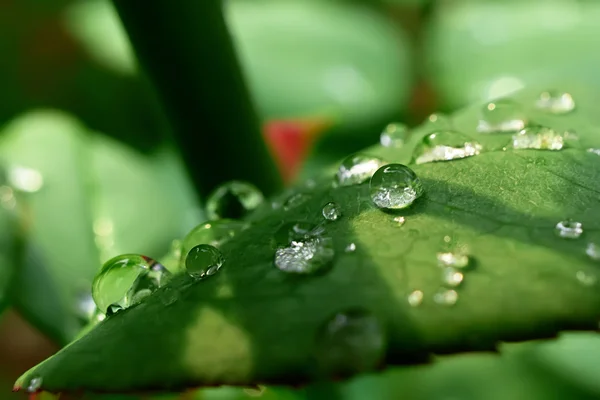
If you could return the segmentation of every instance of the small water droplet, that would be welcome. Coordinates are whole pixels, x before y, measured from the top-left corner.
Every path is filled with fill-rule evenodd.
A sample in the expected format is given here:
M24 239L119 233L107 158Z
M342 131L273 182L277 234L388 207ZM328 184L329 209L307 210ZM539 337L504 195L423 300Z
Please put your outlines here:
M335 254L334 251L332 239L328 237L315 236L300 240L293 240L285 247L276 250L274 262L275 266L282 271L291 273L302 274L310 274L321 271L330 266Z
M446 130L440 130L429 134L424 137L419 145L415 147L413 156L417 164L421 164L431 162L455 160L478 155L482 149L481 145L465 135L456 131Z
M424 293L420 290L415 290L409 294L408 298L408 302L411 307L416 307L422 304L422 302L424 297Z
M457 270L453 268L448 267L443 269L443 281L446 286L455 287L459 286L463 281L464 277L463 273L462 273Z
M206 215L208 219L213 220L226 218L237 219L244 217L250 212L258 207L264 200L263 194L253 185L249 183L241 181L230 181L216 188L206 199Z
M447 236L444 236L443 241L446 243L450 243L452 239L449 235L445 235Z
M591 148L587 149L587 152L600 156L600 149L594 148Z
M169 306L173 304L178 300L179 296L179 292L175 289L171 287L167 287L162 291L164 292L160 293L161 297L160 298L164 306Z
M576 239L580 237L583 232L583 228L582 223L574 221L568 220L564 220L566 221L561 221L556 224L555 231L558 236L562 238L572 239Z
M338 220L341 216L341 212L339 207L336 203L330 202L325 205L322 210L322 214L325 219L330 221L334 221Z
M397 223L398 226L403 226L406 220L404 216L398 216L393 218L393 221Z
M588 287L593 286L597 283L597 277L594 275L587 273L581 270L576 272L576 279L583 285Z
M320 371L324 374L331 376L341 376L349 374L373 370L379 365L385 355L386 343L386 338L384 330L376 317L371 313L358 309L338 313L326 322L317 336L315 354Z
M370 186L371 199L376 206L383 209L402 209L408 207L418 198L423 194L423 189L420 181L416 174L411 169L404 165L400 164L390 164L384 166L377 170L371 179Z
M360 154L353 154L345 159L341 164L336 175L337 183L341 186L348 186L360 184L370 179L377 170L384 164L383 160L376 157Z
M546 91L541 93L538 99L535 104L538 109L549 112L555 114L565 114L570 112L575 109L575 103L570 93L553 90L550 91Z
M179 251L182 266L185 262L185 259L190 249L200 244L208 244L214 247L218 248L227 242L238 233L247 227L246 223L239 221L227 219L218 220L205 222L197 226L188 233L181 243L181 247Z
M346 253L350 253L355 252L356 248L356 247L355 243L351 243L346 246L345 251Z
M31 193L39 191L43 185L43 178L40 172L34 169L20 166L16 166L8 169L8 181L10 186L19 191Z
M589 258L595 261L600 261L600 246L594 243L588 243L586 250L586 254L590 257Z
M444 289L439 291L434 295L434 301L438 304L447 306L451 306L457 303L458 299L458 293L454 290L448 290Z
M437 253L438 266L442 267L465 268L467 265L468 267L469 259L468 255L461 253L445 252Z
M400 148L403 146L406 139L409 131L407 126L401 123L392 123L387 125L380 137L380 142L382 146L392 148Z
M515 102L509 99L501 99L489 103L482 108L480 120L477 127L477 131L481 133L500 133L515 132L524 129L527 124L527 120L520 106Z
M305 193L296 193L292 195L284 202L283 207L284 211L288 211L301 205L308 201L310 197L311 196Z
M145 297L155 291L169 280L171 274L166 268L157 262L147 257L134 254L125 254L113 258L105 263L93 281L92 290L92 295L98 309L103 313L110 314L109 310L126 309L138 303Z
M206 244L201 244L191 249L185 259L185 265L187 273L193 278L198 279L203 278L208 275L213 275L219 270L224 262L224 258L221 252L213 246Z
M39 391L42 385L43 381L42 377L37 376L32 378L31 378L27 386L26 391L29 393L35 393Z
M564 137L556 131L550 128L542 126L531 126L520 130L517 134L512 136L512 144L514 149L524 149L555 150L561 150L564 145Z

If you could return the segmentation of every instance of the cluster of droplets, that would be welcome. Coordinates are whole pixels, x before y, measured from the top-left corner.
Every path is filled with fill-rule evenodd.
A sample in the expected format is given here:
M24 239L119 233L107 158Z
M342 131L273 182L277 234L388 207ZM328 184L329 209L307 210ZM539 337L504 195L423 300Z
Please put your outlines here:
M584 233L583 225L582 223L571 219L562 220L557 223L555 227L555 233L560 238L570 240L579 240ZM575 273L576 280L585 286L594 286L598 279L596 274L580 270ZM585 253L590 260L596 262L600 261L600 245L590 241L585 249Z

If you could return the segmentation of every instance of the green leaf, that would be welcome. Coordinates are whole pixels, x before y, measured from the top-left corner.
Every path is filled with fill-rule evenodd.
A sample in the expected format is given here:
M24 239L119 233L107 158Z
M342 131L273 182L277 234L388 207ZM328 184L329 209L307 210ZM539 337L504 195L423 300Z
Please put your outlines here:
M184 221L190 208L190 189L182 186L181 171L173 156L148 159L104 136L88 131L71 117L58 111L42 110L25 114L6 126L0 141L0 155L12 165L30 168L39 171L43 179L43 185L38 192L29 194L21 200L28 224L27 229L26 259L16 278L15 288L15 306L35 325L56 340L63 343L70 341L80 329L89 309L87 308L92 279L103 261L124 251L139 252L155 258L163 254L174 236L181 234ZM173 173L168 175L159 171L167 168Z
M42 378L42 389L53 391L82 389L120 392L147 389L169 389L215 384L298 383L315 379L319 359L328 353L320 339L323 327L336 313L359 309L368 310L379 322L387 339L386 365L425 361L430 354L495 349L498 342L546 338L568 329L596 329L600 311L599 264L586 255L587 242L599 242L600 156L585 149L600 146L600 115L596 111L597 97L574 86L565 88L573 94L578 108L569 115L551 115L533 107L541 91L527 90L515 97L529 120L559 130L576 129L580 138L561 151L497 149L512 142L510 134L477 134L482 105L475 105L454 115L446 122L487 149L479 155L454 161L412 165L426 193L409 208L392 215L376 208L370 200L368 184L336 187L330 183L335 166L311 189L300 187L275 199L276 205L294 194L287 206L272 209L270 202L250 216L251 226L220 247L226 261L216 275L194 282L183 273L139 305L112 316L85 335L21 377L16 385L26 387L33 378ZM332 237L335 256L332 267L310 276L291 276L273 266L281 226L296 221L325 224L326 235ZM436 253L450 250L468 252L471 268L464 273L464 282L455 290L459 300L452 306L434 301L444 284ZM425 136L444 125L429 121L414 131L409 142L400 149L373 147L365 151L391 162L408 164ZM557 223L568 218L582 223L584 232L579 239L564 239L555 233ZM323 222L322 207L329 202L338 203L342 216L336 221ZM410 307L408 297L415 289L423 292L422 304ZM354 252L344 251L351 242L357 246ZM394 218L405 217L402 226ZM174 288L179 298L173 302Z
M0 186L2 193L0 196L0 315L11 299L14 275L16 267L20 262L19 255L21 251L22 244L22 240L15 215L10 209L9 203L14 199L12 192L3 190L9 188L6 186Z
M474 101L490 99L530 85L551 87L559 79L579 80L600 89L600 80L596 72L600 66L600 57L595 50L600 29L597 22L600 17L600 6L599 2L548 1L544 0L510 1L463 1L453 2L438 2L437 9L426 33L425 50L428 74L445 108L453 109Z

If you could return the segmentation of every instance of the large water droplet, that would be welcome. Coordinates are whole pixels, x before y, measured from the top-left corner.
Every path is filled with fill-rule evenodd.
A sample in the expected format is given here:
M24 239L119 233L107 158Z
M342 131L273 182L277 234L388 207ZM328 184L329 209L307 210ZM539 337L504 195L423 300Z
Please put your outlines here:
M239 232L247 227L247 224L240 221L225 219L219 220L205 222L197 226L191 231L186 236L181 243L180 255L182 265L185 261L185 258L190 250L194 247L200 244L207 244L218 248L227 242Z
M556 224L555 231L558 236L562 238L572 239L576 239L580 237L583 232L583 228L582 223L574 221L568 220L564 220L566 221L561 221Z
M215 274L221 267L224 262L224 258L221 252L213 246L206 244L201 244L191 249L185 259L185 265L187 273L193 278L198 279Z
M594 243L588 243L586 250L586 254L590 257L589 258L595 261L600 261L600 246Z
M457 270L453 268L448 267L443 269L443 281L446 286L452 287L456 287L460 285L463 281L464 277L463 273L462 273Z
M147 257L134 254L125 254L113 258L105 263L93 281L92 292L95 303L100 311L109 315L118 310L126 309L140 302L145 298L167 282L171 274L159 263Z
M331 221L335 221L341 217L341 211L339 207L336 203L330 202L323 207L322 212L323 217L327 220Z
M376 157L360 154L353 154L345 159L341 164L336 175L337 183L341 186L348 186L360 184L370 179L377 170L384 164L383 160Z
M392 123L387 125L380 137L380 142L384 147L397 148L401 148L404 144L407 137L409 131L407 126L401 123Z
M542 126L531 126L520 130L517 134L512 137L513 149L529 149L552 150L561 150L564 145L564 137L556 131L550 128Z
M317 336L315 353L320 371L324 374L331 376L341 376L354 373L370 371L376 368L384 358L386 346L386 335L381 325L375 316L368 312L361 310L350 310L336 314L326 323Z
M424 297L424 293L420 290L415 290L409 294L408 298L408 302L411 307L415 307L420 306L422 302Z
M400 164L390 164L384 166L377 170L371 179L370 186L371 199L376 206L383 209L402 209L408 207L418 198L422 195L423 189L419 179L415 173L411 169L404 165Z
M469 262L469 257L465 254L457 252L456 253L450 252L437 253L438 266L443 267L463 268L467 266ZM444 239L445 242L449 242L451 240L446 241L446 236Z
M570 93L553 90L541 93L536 103L536 107L541 110L549 112L555 114L563 114L571 112L575 109L575 103Z
M597 282L597 277L594 275L587 273L581 270L576 272L576 279L584 286L590 287L595 285Z
M320 236L313 236L308 238L300 240L293 240L285 247L277 249L275 255L274 263L277 268L285 272L300 274L310 274L324 270L330 266L335 254L332 239L328 237Z
M39 391L42 385L43 381L42 377L38 376L31 378L28 384L27 385L26 391L29 393L35 393Z
M448 290L444 289L439 291L434 295L434 302L441 305L450 306L455 305L458 300L458 293L454 290Z
M455 131L447 130L436 131L424 137L421 143L414 149L414 159L417 164L439 161L446 161L474 156L479 154L482 149L482 146L465 135Z
M484 106L481 112L481 117L476 130L481 133L498 133L515 132L521 130L527 125L527 121L521 107L515 102L509 99L499 99Z
M39 191L43 185L43 178L40 172L34 169L20 166L16 166L8 169L8 183L14 188L19 191L31 193Z
M206 215L208 219L214 220L226 218L235 219L241 218L259 206L265 200L260 190L250 183L239 181L231 181L216 188L208 197L206 201Z

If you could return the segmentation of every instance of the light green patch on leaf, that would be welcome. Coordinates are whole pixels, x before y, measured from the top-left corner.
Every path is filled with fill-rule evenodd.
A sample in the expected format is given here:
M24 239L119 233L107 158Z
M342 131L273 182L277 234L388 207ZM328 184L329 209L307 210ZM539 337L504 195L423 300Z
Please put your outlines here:
M317 180L315 188L299 187L290 190L268 203L249 217L251 226L220 247L226 261L215 275L195 283L183 273L140 304L107 319L86 335L21 377L17 384L24 387L33 377L43 377L43 388L52 391L83 389L121 392L151 389L167 390L215 384L300 383L316 379L322 348L317 345L325 323L338 313L359 308L370 312L383 328L387 342L385 365L421 362L433 354L495 349L498 342L548 338L566 329L596 330L600 312L600 264L586 255L587 243L600 241L600 180L600 156L586 150L600 147L600 114L596 111L597 96L575 86L562 87L573 94L578 107L572 114L556 116L533 107L540 90L526 90L515 96L530 121L559 130L574 129L580 137L560 151L510 149L511 134L477 134L481 103L450 116L450 126L483 146L482 154L458 160L415 165L410 163L423 137L440 127L429 121L413 131L407 144L399 150L375 146L364 151L390 162L409 164L421 180L425 194L406 209L391 215L376 208L370 200L369 185L332 186L335 165ZM309 276L293 276L274 267L273 261L279 238L275 234L284 224L297 221L325 224L325 235L332 237L335 257L331 268ZM444 269L438 266L438 252L451 252L468 254L470 261L461 285L456 288L456 304L440 304L439 290L445 290ZM554 232L557 222L569 219L583 223L583 233L579 239L563 239ZM337 204L342 215L338 220L325 222L321 210L329 201ZM408 298L416 290L422 291L422 304L411 307ZM306 194L301 202L296 195L294 208L280 205L299 192ZM178 290L178 301L170 302L170 288ZM356 244L355 252L345 251L350 243ZM497 147L498 143L506 144L506 150Z

